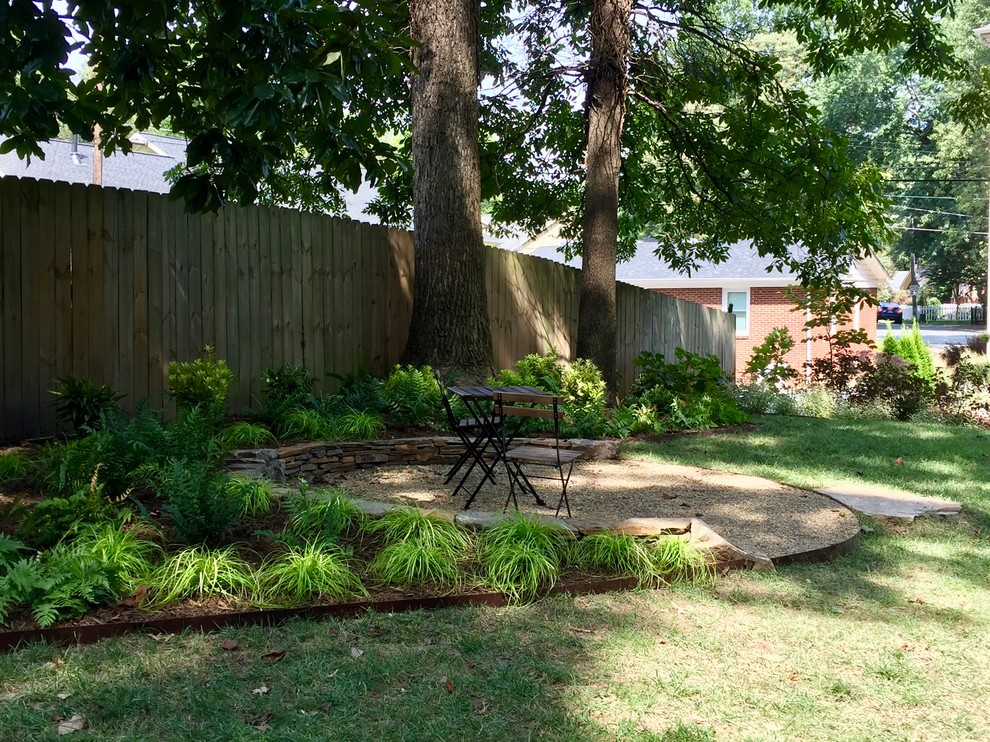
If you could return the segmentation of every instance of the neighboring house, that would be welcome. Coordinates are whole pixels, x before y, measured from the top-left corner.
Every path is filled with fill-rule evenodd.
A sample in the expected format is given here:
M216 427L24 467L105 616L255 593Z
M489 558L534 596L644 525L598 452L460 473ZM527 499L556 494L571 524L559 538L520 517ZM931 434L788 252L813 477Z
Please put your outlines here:
M640 240L633 259L617 264L617 280L725 311L731 310L736 319L736 374L743 372L754 347L762 343L771 329L786 326L797 343L786 359L792 367L803 371L806 362L825 355L828 348L826 342L801 343L808 335L805 325L807 317L788 296L788 287L796 287L797 279L793 274L766 271L771 259L760 257L749 241L737 242L730 247L727 260L719 264L703 264L689 276L671 269L654 254L656 241ZM877 287L887 283L888 277L880 262L873 258L854 261L843 280L876 295ZM547 232L517 249L522 252L561 262L560 241ZM863 304L856 308L851 319L851 328L865 330L869 338L875 341L877 324L876 308ZM566 262L580 268L580 257Z
M118 151L102 158L102 186L167 194L171 186L164 174L185 160L186 139L147 133L135 133L131 138L133 150L126 155ZM44 159L33 157L29 161L20 159L15 152L0 154L0 177L11 176L85 184L93 184L94 167L92 143L75 140L53 140L39 143L45 154Z

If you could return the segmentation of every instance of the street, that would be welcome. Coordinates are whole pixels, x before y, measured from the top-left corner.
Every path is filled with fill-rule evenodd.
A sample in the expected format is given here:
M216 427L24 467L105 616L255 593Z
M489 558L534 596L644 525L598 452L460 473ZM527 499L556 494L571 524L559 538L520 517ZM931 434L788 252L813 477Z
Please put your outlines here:
M985 326L979 325L932 326L928 325L921 325L920 329L923 339L935 349L941 349L949 345L964 345L970 337L974 337L985 331ZM882 322L878 324L876 340L877 346L881 346L886 335L886 323ZM905 327L909 333L911 324L907 323L903 325L892 325L892 331L895 337L899 337Z

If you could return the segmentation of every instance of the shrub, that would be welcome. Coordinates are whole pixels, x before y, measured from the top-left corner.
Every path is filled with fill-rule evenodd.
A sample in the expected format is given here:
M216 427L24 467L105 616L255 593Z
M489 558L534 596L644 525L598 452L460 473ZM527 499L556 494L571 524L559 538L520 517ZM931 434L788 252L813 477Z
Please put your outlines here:
M225 409L227 392L235 379L225 360L216 358L212 347L206 346L203 357L189 362L170 362L168 366L168 395L180 409L189 409L200 406L221 412Z
M189 543L211 542L219 540L239 515L242 504L238 497L227 486L227 478L224 473L215 470L206 462L171 458L153 474L152 485L156 494L164 503L162 509L173 521L180 539Z
M98 482L98 469L91 474L90 481L68 497L53 497L44 500L28 511L18 527L18 537L38 548L48 547L90 525L122 520L128 514L126 510L112 504L105 498L102 484Z
M300 407L312 407L316 405L312 395L317 380L305 367L286 363L279 367L266 369L262 374L264 411L267 419L277 424L288 411Z
M76 434L101 428L101 420L119 410L118 401L123 397L108 385L95 386L90 380L69 376L57 379L57 389L52 392L56 397L55 404L56 416L61 422L71 425Z
M440 422L442 414L439 385L430 366L418 367L396 365L384 383L383 390L389 416L399 425L436 424Z
M301 493L289 496L285 501L285 508L291 514L286 530L305 541L331 540L347 533L357 533L366 524L367 516L342 490L318 490L310 495Z
M348 409L378 413L384 412L388 404L383 389L383 381L372 376L365 370L360 370L354 373L343 376L336 374L330 374L342 383L337 393L325 401L323 405L327 414L338 414Z
M339 599L368 595L360 580L350 567L348 554L339 547L323 544L308 543L298 548L292 548L272 561L262 566L258 576L258 590L266 603L294 605L323 597Z
M919 376L900 358L881 354L876 364L864 367L864 371L850 391L848 397L851 402L860 405L876 405L879 401L889 405L897 419L907 420L924 407L929 387L927 382ZM883 417L882 412L876 416Z
M786 327L773 328L761 343L753 349L746 367L747 372L753 380L760 381L770 386L776 386L783 385L797 377L797 372L785 362L785 356L795 347L795 342Z
M701 428L742 423L747 418L728 391L728 381L717 358L713 355L701 356L679 348L674 352L678 362L671 364L665 363L663 355L644 351L634 362L642 369L631 388L627 403L651 407L661 418L667 418L677 427Z
M570 414L580 411L600 411L604 409L606 402L606 386L601 372L592 361L579 358L562 369L560 379L560 391L567 409Z
M715 581L715 564L707 559L706 555L685 539L674 536L658 536L647 541L656 574L665 580L671 582L684 580L699 583L710 583Z
M797 414L794 394L785 392L760 382L746 385L739 385L732 388L731 393L739 406L744 411L751 414L769 414L790 415Z
M556 349L552 348L542 355L530 354L516 362L515 370L502 369L491 381L495 385L524 385L533 386L551 393L557 393L561 392L563 367L559 359L559 353Z
M986 355L988 352L988 341L990 341L990 334L986 333L980 333L979 335L969 338L967 342L968 349L974 353Z
M153 596L150 606L157 607L182 599L198 599L215 596L231 599L242 599L257 591L257 581L251 566L230 547L214 550L197 547L190 547L173 555L154 571L150 579Z

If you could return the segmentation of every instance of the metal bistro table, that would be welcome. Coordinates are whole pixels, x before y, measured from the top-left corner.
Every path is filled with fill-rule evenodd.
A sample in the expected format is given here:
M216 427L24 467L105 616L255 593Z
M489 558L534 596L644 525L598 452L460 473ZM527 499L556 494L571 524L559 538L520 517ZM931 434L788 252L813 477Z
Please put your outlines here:
M460 399L476 422L481 431L481 440L479 444L469 448L468 451L474 460L470 468L479 463L483 472L482 476L467 500L464 509L468 510L487 478L495 483L493 472L498 462L504 459L503 440L503 420L496 417L486 408L486 404L491 403L497 394L511 394L526 395L537 399L545 398L545 404L551 404L555 396L545 391L527 386L449 386L445 390ZM494 462L490 465L484 461L484 454L490 447L494 454ZM455 496L464 484L466 474L454 491ZM536 495L537 504L547 505Z

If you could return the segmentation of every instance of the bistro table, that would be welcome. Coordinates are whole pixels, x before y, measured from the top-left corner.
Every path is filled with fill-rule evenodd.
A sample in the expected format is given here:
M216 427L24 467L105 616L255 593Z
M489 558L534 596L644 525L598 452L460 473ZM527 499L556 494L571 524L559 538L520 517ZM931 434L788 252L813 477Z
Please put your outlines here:
M535 403L551 404L556 396L543 390L528 386L499 386L478 385L474 386L447 386L447 391L461 400L481 429L482 442L469 450L476 463L480 464L484 473L467 500L464 509L468 510L486 479L493 479L490 475L499 461L504 459L504 450L505 440L503 427L504 421L492 414L488 407L497 394L508 394L525 395L532 398ZM490 467L483 457L489 446L494 453L494 461ZM538 504L546 506L545 502L534 492ZM454 493L456 495L464 482L463 478Z

